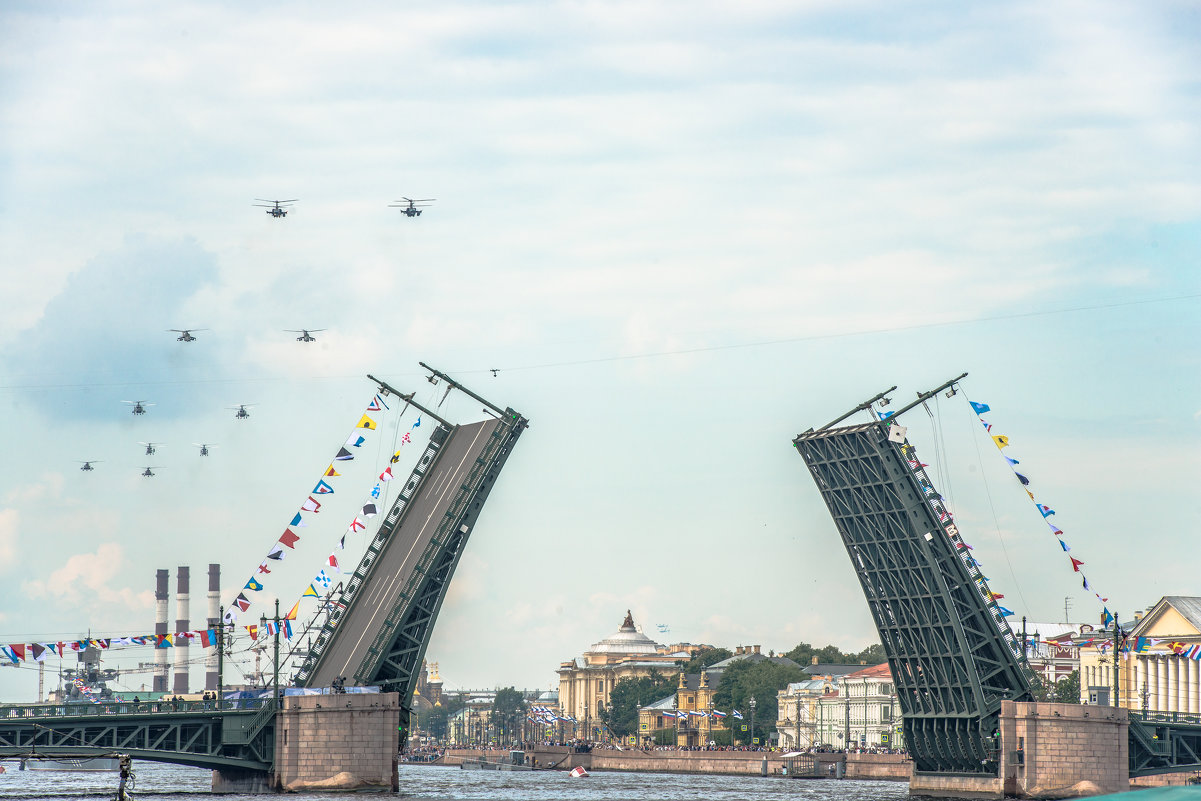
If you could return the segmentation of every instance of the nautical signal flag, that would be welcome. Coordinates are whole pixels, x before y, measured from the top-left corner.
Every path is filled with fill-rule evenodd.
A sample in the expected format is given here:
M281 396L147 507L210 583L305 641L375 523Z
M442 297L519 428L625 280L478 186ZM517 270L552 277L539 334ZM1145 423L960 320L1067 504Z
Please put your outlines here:
M300 604L299 599L287 614L284 619L288 620L292 620L297 619Z
M379 499L381 492L381 487L379 483L376 483L373 487L371 491L371 497Z
M381 411L389 408L377 393L367 407L367 411Z
M328 590L332 581L331 577L327 575L323 568L316 577L313 583L314 586L319 585Z
M422 422L422 420L421 416L419 416L416 421L411 427L411 430L421 426Z
M257 641L258 631L258 625L250 625L245 627L251 639Z
M361 445L365 443L366 439L360 435L352 435L346 442L345 444L354 447L361 447Z
M394 464L398 463L400 459L400 452L398 449L393 455L390 459L390 463Z
M331 464L327 469L324 474L324 476L329 477L336 477L341 475L335 470Z
M285 557L286 553L279 541L269 552L267 558L273 560L282 561Z
M1073 568L1074 572L1080 572L1080 566L1084 564L1083 561L1076 559L1073 557L1069 557L1071 561Z
M1009 443L1008 437L1003 435L993 435L992 438L999 449L1007 447Z
M1037 507L1044 518L1048 517L1055 514L1055 511L1050 507L1046 505L1038 504L1037 503Z
M378 512L376 505L372 503L368 503L363 506L361 513L364 517L369 518L375 516Z
M969 403L976 414L978 415L989 412L991 410L988 404L969 401Z
M261 591L264 585L259 582L252 576L249 580L244 587L244 589L248 589L252 591Z
M354 459L354 455L342 447L334 458L337 461L348 461Z
M301 514L297 513L292 520L289 525L293 527L306 527L307 525L303 520Z
M375 430L377 427L376 423L369 417L364 413L356 426L356 428Z
M306 590L302 593L302 597L320 597L319 594L311 583Z
M334 489L322 478L316 486L313 491L314 494L334 494Z
M252 603L249 600L243 593L239 593L237 597L235 598L234 603L241 611L246 611Z
M299 541L300 537L292 532L290 529L286 529L283 535L279 538L278 542L287 547L294 549L295 547L295 543Z
M334 554L330 554L327 560L327 564L336 572L340 573L340 567L337 559Z
M393 477L390 465L380 474L379 479L382 482L386 482L392 480Z
M265 559L258 567L258 573L263 574L270 574L270 570L267 566Z
M321 503L310 496L302 506L302 511L318 513L321 505Z
M365 530L367 524L362 519L356 516L352 522L348 527L348 531L355 532Z
M1029 486L1029 479L1022 474L1015 471L1014 473L1018 480L1025 486Z

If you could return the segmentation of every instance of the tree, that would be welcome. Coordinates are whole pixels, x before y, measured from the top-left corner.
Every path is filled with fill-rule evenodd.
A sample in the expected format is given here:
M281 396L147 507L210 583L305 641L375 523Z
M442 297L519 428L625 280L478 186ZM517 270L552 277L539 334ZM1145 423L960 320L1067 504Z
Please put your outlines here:
M724 671L719 688L715 694L714 703L717 708L730 713L726 720L726 724L740 730L740 724L745 722L748 726L746 741L775 730L778 713L778 691L786 688L789 683L802 681L809 678L800 667L785 665L767 660L756 662L745 660L732 663ZM750 726L751 718L749 702L752 697L756 700L753 731ZM742 722L733 717L733 710L738 710L745 716Z
M673 694L677 684L677 679L664 676L653 670L648 676L623 678L616 683L611 693L609 706L601 714L601 719L615 736L626 736L637 733L639 729L638 709Z
M680 671L686 674L697 674L714 664L733 656L732 652L725 648L708 648L699 652L686 662L681 663Z
M811 664L815 656L819 663L832 664L861 664L872 665L881 664L887 660L882 646L877 643L868 646L858 653L845 653L833 645L828 645L822 648L818 648L807 643L802 642L791 650L781 655L805 666Z
M1054 687L1054 700L1059 703L1080 704L1080 676L1078 670L1074 670L1067 676L1057 682Z
M442 695L440 705L418 712L418 727L422 730L439 739L446 739L448 732L448 718L456 712L463 708L466 700L460 695Z
M492 707L493 713L493 719L503 733L510 736L515 732L520 731L520 721L524 719L526 709L526 705L523 695L511 686L496 691Z

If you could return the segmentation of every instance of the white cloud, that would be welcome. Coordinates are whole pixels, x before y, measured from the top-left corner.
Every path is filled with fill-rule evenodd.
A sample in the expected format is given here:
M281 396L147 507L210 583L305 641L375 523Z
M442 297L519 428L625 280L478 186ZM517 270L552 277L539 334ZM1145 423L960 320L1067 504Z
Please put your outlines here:
M91 610L96 604L119 605L134 610L148 610L153 602L153 592L149 590L139 592L120 586L129 577L128 564L121 545L115 543L101 543L94 553L80 553L69 557L64 564L45 579L30 579L21 586L31 597L51 599L60 605L73 606L83 605Z

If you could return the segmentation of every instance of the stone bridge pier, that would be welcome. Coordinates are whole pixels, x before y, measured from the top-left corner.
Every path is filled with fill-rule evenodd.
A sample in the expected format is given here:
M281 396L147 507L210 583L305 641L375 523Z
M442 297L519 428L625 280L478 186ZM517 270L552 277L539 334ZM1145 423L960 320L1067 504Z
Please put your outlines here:
M1125 792L1130 789L1128 711L1122 708L1071 704L1003 701L1000 715L1000 744L999 775L995 777L956 775L913 774L910 786L910 794L949 797L1001 799L1007 797L1034 799L1072 798Z
M326 790L381 791L398 791L397 757L399 742L399 695L395 693L288 696L275 721L274 774L264 774L248 771L213 771L213 792L259 793Z

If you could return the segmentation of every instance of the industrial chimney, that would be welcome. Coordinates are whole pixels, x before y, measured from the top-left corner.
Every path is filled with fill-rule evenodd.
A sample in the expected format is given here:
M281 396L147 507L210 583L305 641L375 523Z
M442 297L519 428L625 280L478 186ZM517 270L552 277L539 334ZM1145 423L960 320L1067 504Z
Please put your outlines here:
M188 638L181 635L189 630L189 567L179 565L177 575L177 616L174 642L175 666L174 683L172 692L176 694L184 694L188 692Z
M155 610L155 634L161 636L168 634L168 569L160 569L156 571ZM153 683L152 688L154 692L160 692L164 693L168 691L168 668L169 652L164 649L155 649Z
M208 569L208 605L207 628L211 630L216 628L220 622L220 564L210 563ZM218 646L207 649L205 662L206 671L205 690L210 691L219 690L218 661Z

